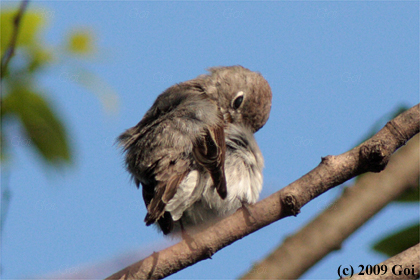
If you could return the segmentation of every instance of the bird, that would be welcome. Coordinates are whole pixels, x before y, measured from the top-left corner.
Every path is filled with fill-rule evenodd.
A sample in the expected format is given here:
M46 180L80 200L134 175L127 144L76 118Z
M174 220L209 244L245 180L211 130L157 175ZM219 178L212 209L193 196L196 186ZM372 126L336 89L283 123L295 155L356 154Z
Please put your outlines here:
M209 68L207 73L190 80L173 85L159 95L154 103L138 124L122 133L117 140L125 156L125 165L138 188L142 185L142 193L147 212L144 220L147 226L154 224L166 235L173 234L189 228L194 229L204 228L233 213L243 206L257 202L262 188L264 160L261 152L254 137L254 133L261 129L268 120L271 108L272 94L270 86L263 76L244 67L238 65Z

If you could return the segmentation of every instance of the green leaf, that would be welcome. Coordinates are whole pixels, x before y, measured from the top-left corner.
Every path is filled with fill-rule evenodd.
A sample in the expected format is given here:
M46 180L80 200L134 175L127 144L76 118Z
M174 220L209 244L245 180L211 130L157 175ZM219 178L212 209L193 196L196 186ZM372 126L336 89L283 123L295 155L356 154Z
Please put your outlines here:
M26 11L22 18L16 43L16 47L23 46L32 47L38 45L39 36L38 35L44 25L45 21L43 16L40 12L30 11ZM13 30L13 23L17 10L13 9L6 9L1 12L1 56L9 45L11 38Z
M85 55L90 54L95 50L93 33L88 30L77 30L79 31L74 31L70 34L67 47L70 52L79 55Z
M45 45L43 48L39 47L40 48L34 48L29 52L29 60L27 66L27 71L29 72L33 72L37 70L42 67L49 66L54 62L55 58L53 52L54 51L49 50Z
M15 86L12 90L3 100L5 106L9 112L11 112L19 117L25 130L25 134L30 138L33 144L31 147L35 147L46 161L52 164L67 163L71 163L71 154L68 142L68 137L63 125L57 115L52 111L51 107L45 99L40 95L27 88Z
M102 104L105 111L109 113L113 113L117 112L119 105L118 95L107 82L94 74L86 70L79 69L79 71L73 75L78 78L74 80L93 93L98 97Z
M391 235L376 243L372 248L376 251L385 254L389 256L393 256L419 243L420 224L416 224Z
M7 148L8 148L4 140L4 133L2 130L0 133L0 162L4 162L7 157L6 158Z

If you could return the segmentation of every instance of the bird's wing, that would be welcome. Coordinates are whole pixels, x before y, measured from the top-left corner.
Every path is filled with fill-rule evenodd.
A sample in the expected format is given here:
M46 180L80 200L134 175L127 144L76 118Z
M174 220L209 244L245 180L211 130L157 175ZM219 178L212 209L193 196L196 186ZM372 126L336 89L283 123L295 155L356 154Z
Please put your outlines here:
M178 187L192 184L181 184L191 171L206 168L210 174L216 188L222 198L226 197L226 181L224 171L224 156L226 147L224 136L224 122L216 103L192 84L186 82L170 88L158 97L155 103L138 125L128 130L120 136L119 140L126 152L126 161L128 170L132 173L137 183L141 183L143 187L143 195L148 211L145 220L147 226L157 221L164 233L169 233L174 225L170 214L166 212L165 207L177 193ZM198 200L197 192L189 192L191 197L183 197L179 198L190 202L186 207Z
M215 187L218 193L222 199L226 198L227 194L227 190L225 172L224 166L225 160L225 155L226 149L224 128L223 123L221 123L206 128L202 137L198 138L193 148L193 154L198 163L204 167L209 171Z
M180 184L188 173L190 172L186 161L180 160L174 163L167 162L164 158L159 165L158 170L155 175L155 183L150 185L148 184L143 184L143 194L145 190L154 192L148 204L146 197L144 196L147 207L147 214L145 218L146 225L150 225L158 221L162 231L166 234L172 230L173 226L173 221L170 215L165 214L165 206L174 196Z

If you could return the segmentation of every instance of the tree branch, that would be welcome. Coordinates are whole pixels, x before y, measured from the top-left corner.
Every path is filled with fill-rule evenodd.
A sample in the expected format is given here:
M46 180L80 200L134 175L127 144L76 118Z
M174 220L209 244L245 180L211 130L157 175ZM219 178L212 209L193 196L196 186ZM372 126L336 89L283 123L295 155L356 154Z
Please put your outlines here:
M377 265L380 267L385 266L386 268L386 272L384 275L382 270L380 274L375 276L372 272L370 276L364 273L364 275L356 275L356 274L352 277L347 277L344 279L361 280L374 280L379 279L384 280L388 279L392 280L401 279L418 279L420 276L420 243L410 248L395 256L394 256ZM406 268L409 270L404 270Z
M390 202L396 199L406 190L418 184L419 171L419 136L418 134L392 156L386 169L380 173L368 173L359 178L353 186L345 189L341 197L334 202L321 214L292 236L285 239L284 243L262 261L253 267L242 279L297 279L312 266L332 251L340 248L343 241Z
M3 79L7 71L7 68L9 63L15 52L15 49L17 41L21 20L28 4L29 0L23 0L13 21L13 27L12 36L10 40L9 45L7 49L4 53L2 59L1 57L1 62L0 79Z
M292 215L296 215L300 212L300 208L314 198L332 188L362 173L369 171L378 172L385 168L391 154L419 132L420 112L420 103L395 118L370 139L350 151L337 156L326 156L317 167L290 185L259 202L246 208L241 208L237 212L205 230L166 249L156 253L112 275L107 279L128 279L163 278L197 262L211 257L214 253L241 238L282 218Z

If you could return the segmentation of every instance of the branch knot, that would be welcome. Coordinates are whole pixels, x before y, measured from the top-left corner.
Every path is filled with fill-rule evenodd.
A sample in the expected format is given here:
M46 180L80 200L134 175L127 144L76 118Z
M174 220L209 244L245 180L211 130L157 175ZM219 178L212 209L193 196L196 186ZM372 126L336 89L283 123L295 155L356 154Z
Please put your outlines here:
M364 171L379 172L383 170L386 166L389 160L389 156L387 153L386 144L384 140L373 140L360 147L359 154L361 163L362 162L361 166Z
M285 194L281 200L281 202L285 207L285 211L289 217L290 215L296 216L300 213L300 209L301 207L298 201L294 195L289 193L290 194Z

